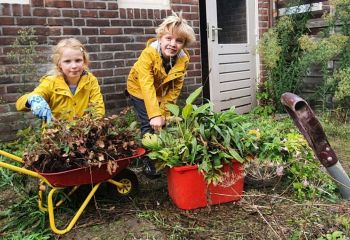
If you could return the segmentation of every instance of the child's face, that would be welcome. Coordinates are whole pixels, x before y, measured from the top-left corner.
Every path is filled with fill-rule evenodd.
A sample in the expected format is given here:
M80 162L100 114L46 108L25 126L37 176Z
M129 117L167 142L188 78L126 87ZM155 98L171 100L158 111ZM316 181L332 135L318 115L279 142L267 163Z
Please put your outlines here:
M68 83L75 84L77 83L84 69L84 59L83 54L80 50L66 47L67 48L63 48L62 54L59 62L59 66L65 77L68 82Z
M164 35L159 39L161 51L164 58L168 59L177 55L180 50L184 47L185 40L181 37L175 34L172 34L168 33Z

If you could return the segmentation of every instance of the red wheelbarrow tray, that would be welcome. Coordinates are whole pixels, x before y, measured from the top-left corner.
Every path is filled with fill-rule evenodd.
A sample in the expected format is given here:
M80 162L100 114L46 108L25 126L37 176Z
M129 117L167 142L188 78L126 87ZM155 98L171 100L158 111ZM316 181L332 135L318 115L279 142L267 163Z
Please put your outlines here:
M107 162L105 162L100 166L89 166L60 172L52 173L43 173L36 170L36 172L46 179L52 186L57 187L66 187L77 186L87 184L94 184L102 182L112 178L116 175L121 171L127 167L132 160L145 154L146 150L142 148L138 148L135 153L135 154L129 157L113 160L118 163L118 167L115 172L112 173L112 176L107 170Z

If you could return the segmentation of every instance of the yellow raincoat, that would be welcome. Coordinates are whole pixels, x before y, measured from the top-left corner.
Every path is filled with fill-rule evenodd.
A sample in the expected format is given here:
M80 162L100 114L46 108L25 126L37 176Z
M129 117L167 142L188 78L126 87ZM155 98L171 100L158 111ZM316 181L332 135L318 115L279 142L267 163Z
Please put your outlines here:
M129 74L127 84L127 91L132 95L144 101L149 119L162 115L166 117L167 113L165 106L166 103L175 103L181 91L189 60L189 55L187 51L183 49L179 52L174 66L170 70L168 74L166 72L163 66L159 43L156 39L150 39L147 43L147 47L142 52L137 61L132 68Z
M18 111L26 111L31 110L26 107L27 100L30 95L37 94L41 96L46 100L50 107L53 115L56 118L73 119L74 116L82 116L91 103L92 113L99 117L103 117L105 113L105 108L102 95L100 89L97 78L91 73L87 72L81 77L74 96L70 91L69 87L62 76L45 76L40 79L40 85L35 88L33 92L24 95L19 98L16 103L16 107Z

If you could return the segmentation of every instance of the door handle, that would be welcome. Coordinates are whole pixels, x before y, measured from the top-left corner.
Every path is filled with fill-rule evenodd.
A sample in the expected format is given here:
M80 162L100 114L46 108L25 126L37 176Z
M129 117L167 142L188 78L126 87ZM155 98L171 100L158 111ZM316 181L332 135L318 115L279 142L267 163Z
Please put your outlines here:
M219 27L212 26L211 31L212 29L212 41L215 41L215 31L220 31L223 29L221 28L217 28Z

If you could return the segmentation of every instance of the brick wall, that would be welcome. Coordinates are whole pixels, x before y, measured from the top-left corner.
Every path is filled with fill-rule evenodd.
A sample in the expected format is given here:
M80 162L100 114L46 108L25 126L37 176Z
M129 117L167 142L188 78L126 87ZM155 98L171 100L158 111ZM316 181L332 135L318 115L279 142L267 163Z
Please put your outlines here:
M265 32L267 32L269 28L273 25L273 17L274 15L272 7L274 3L275 5L276 0L258 0L258 10L259 30L259 38L261 38ZM264 69L264 64L263 66L262 62L260 58L260 66L259 81L262 82L264 81L264 77L266 76L266 73Z
M86 45L91 57L90 69L99 80L104 98L108 114L119 112L127 103L123 93L126 85L126 80L130 69L145 46L146 40L155 36L155 28L161 23L162 19L171 14L171 10L137 9L119 9L116 1L82 0L31 0L30 5L10 4L0 4L0 71L4 72L11 66L6 54L12 49L10 47L16 38L18 30L24 27L31 27L35 29L38 42L38 50L44 60L49 61L50 50L61 38L74 37L79 39ZM15 108L15 101L21 95L19 91L25 83L27 92L33 89L37 83L38 78L27 83L23 76L2 73L0 77L0 142L15 139L14 133L24 125L18 120L31 117L31 114L18 113ZM182 97L186 97L189 92L201 85L200 45L198 41L189 49L191 58ZM171 9L177 12L182 10L184 16L194 28L199 40L199 0L171 0ZM38 72L42 74L48 70L48 64L37 64Z

